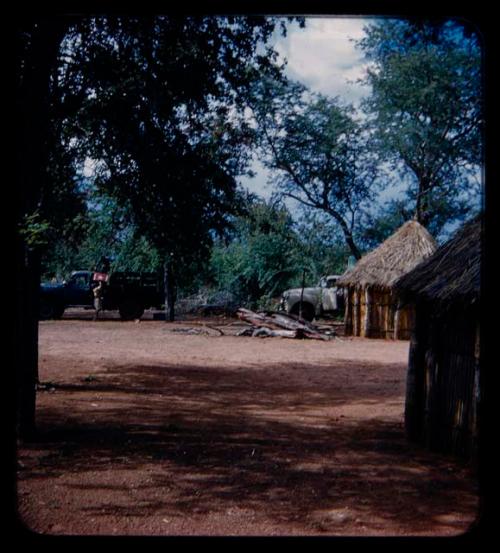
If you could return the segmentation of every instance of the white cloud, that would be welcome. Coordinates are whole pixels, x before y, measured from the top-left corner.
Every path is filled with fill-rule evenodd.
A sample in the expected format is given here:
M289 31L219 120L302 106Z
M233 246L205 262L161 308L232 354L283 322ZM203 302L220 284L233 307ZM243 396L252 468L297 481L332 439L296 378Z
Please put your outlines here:
M364 33L363 28L370 20L359 18L329 17L316 18L311 17L306 19L306 25L303 30L292 25L289 29L287 37L279 39L276 44L276 49L282 57L288 59L287 72L290 77L303 83L315 91L331 96L339 96L346 101L356 103L369 91L355 81L363 77L367 65L360 51L356 49L353 40L361 39Z

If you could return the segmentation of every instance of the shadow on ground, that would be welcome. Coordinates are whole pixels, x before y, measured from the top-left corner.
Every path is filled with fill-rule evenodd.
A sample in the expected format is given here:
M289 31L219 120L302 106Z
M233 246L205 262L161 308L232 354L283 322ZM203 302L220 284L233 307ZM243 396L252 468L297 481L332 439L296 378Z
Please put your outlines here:
M405 441L401 418L370 416L380 404L402 406L401 385L382 389L374 379L360 382L355 396L349 390L338 388L334 382L296 386L292 370L314 372L314 367L299 364L295 367L273 366L272 375L244 369L231 371L195 366L121 366L108 368L86 380L64 384L47 384L45 394L52 394L54 401L42 402L39 408L39 435L35 443L23 445L24 453L35 452L39 455L25 456L20 478L26 480L97 474L92 483L74 478L64 484L68 493L94 489L95 493L122 489L124 485L97 476L109 472L148 470L148 478L141 482L141 501L131 496L126 502L81 506L84 514L147 518L153 511L172 516L200 515L239 508L266 515L276 521L322 530L350 516L375 519L381 527L389 522L415 529L424 528L447 517L451 507L468 512L475 508L476 497L465 465L418 448ZM346 408L363 408L364 418L345 416Z

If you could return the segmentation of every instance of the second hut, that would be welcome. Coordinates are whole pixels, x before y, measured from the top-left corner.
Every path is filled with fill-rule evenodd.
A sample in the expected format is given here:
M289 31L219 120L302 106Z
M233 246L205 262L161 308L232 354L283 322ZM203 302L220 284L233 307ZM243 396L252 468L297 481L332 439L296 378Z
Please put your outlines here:
M417 221L411 220L403 224L397 231L374 250L365 255L337 281L337 285L345 288L345 334L349 335L373 338L410 339L414 316L412 306L401 307L393 290L393 283L435 252L437 245L430 233Z
M405 411L405 426L408 437L434 450L452 453L473 459L477 456L478 419L482 382L480 372L480 304L482 221L479 215L459 229L451 239L440 247L433 256L395 283L395 287L404 301L416 305L416 322L410 345Z

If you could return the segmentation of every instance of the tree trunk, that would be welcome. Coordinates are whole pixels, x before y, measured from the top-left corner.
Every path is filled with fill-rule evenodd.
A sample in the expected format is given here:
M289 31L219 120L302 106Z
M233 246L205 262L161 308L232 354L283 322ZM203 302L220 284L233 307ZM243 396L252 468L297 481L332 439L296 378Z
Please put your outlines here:
M358 260L362 257L360 250L357 247L355 243L351 233L344 233L346 241L347 244L353 256Z
M17 411L17 429L19 437L23 440L28 440L34 437L36 430L35 418L36 402L36 387L38 380L38 308L40 272L39 256L26 250L24 243L20 239L17 247L18 267L16 323L16 389Z
M173 267L173 263L169 258L164 264L164 282L165 304L165 320L168 321L173 322L175 318L176 285Z
M17 63L18 76L17 113L17 203L16 207L17 225L22 224L26 215L33 214L39 206L42 186L46 178L48 157L47 142L49 127L49 108L50 78L57 59L58 50L68 23L61 19L38 20L36 27L32 22L27 29L17 28L19 44ZM15 337L16 341L15 369L16 373L16 424L19 439L26 440L32 438L36 430L35 417L37 376L38 372L38 301L40 277L40 259L38 253L28 246L22 236L16 234L16 269L17 273ZM30 36L30 43L25 49L21 43L22 34Z
M429 205L429 201L430 185L427 178L421 178L419 182L419 188L416 201L415 214L415 219L421 224L426 228L430 220Z
M355 259L359 260L362 256L360 251L356 245L351 231L348 225L341 215L333 209L329 208L324 210L335 219L340 226L345 238L346 243Z

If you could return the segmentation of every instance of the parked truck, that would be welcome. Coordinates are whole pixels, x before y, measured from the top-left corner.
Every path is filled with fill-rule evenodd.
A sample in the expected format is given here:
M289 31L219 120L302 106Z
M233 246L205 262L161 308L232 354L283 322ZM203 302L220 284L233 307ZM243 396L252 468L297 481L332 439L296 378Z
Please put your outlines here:
M338 313L343 313L344 305L343 289L336 286L339 275L330 275L322 277L316 287L311 287L297 288L286 290L282 295L280 309L288 313L297 315L301 314L302 318L311 322L316 317L327 315L334 315Z
M163 281L160 274L141 272L113 272L108 275L101 275L92 271L73 271L68 281L61 283L42 283L40 289L40 319L54 319L61 318L66 308L71 307L78 307L86 309L93 309L94 300L93 289L99 280L105 280L105 289L102 301L102 310L118 310L122 320L131 320L140 318L147 308L160 308L164 304Z

